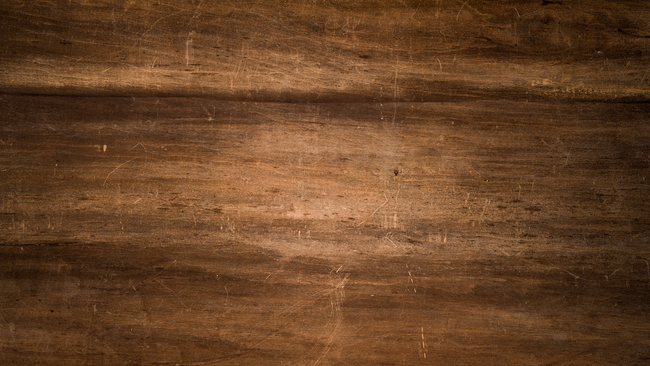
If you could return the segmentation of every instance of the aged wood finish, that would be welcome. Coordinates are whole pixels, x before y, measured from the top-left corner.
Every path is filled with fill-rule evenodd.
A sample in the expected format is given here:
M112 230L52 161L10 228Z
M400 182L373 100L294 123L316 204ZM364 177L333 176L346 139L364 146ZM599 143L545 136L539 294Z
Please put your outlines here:
M650 152L648 55L650 7L643 2L532 1L528 2L366 1L245 2L108 0L15 2L1 4L0 149L0 364L363 365L540 365L647 364L650 359L650 195Z
M503 1L496 4L491 1L338 0L324 1L212 1L64 0L58 1L4 1L1 7L3 40L0 85L6 91L32 93L86 95L188 95L263 101L395 101L429 101L477 96L493 98L567 98L577 100L647 101L650 82L647 71L650 9L644 1Z

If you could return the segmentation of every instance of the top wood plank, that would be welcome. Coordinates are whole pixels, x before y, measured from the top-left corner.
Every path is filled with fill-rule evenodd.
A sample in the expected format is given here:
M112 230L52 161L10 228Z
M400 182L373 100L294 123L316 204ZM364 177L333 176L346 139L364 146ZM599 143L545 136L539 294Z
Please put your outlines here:
M0 91L7 93L82 95L210 96L230 100L313 102L350 101L432 101L477 98L612 101L648 101L650 93L648 70L650 35L650 3L638 1L475 1L219 1L173 0L150 1L13 1L0 4L2 43L0 47Z

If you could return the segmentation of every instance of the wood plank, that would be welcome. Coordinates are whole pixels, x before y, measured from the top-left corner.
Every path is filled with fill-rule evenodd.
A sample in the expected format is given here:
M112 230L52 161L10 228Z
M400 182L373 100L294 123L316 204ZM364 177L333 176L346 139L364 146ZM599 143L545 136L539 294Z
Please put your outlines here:
M2 100L2 265L2 354L7 363L74 364L78 363L177 364L410 364L420 361L448 364L644 363L648 355L648 239L648 130L643 127L648 110L646 105L485 102L397 104L290 104L223 102L210 99L166 98L85 98L4 96Z
M534 1L283 1L117 0L25 1L1 2L0 104L0 364L362 365L540 365L647 364L650 357L650 228L649 195L650 152L648 54L650 7L646 2Z
M480 98L648 101L650 82L647 72L650 7L645 1L596 2L588 1L508 1L497 4L490 1L285 1L228 1L164 0L152 2L136 1L61 1L13 1L0 4L3 20L0 30L5 34L0 51L0 62L5 70L0 77L0 88L10 92L79 95L217 96L222 99L310 102L325 101L430 101Z

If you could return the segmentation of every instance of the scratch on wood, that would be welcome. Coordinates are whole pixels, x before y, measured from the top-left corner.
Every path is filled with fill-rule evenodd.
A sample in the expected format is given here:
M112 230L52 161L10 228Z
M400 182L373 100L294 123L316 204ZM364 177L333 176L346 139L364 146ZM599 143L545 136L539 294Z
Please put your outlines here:
M459 17L460 14L464 7L469 1L469 0L465 2L464 2L458 12L456 17L456 21L458 21Z
M103 183L103 185L104 187L107 181L110 176L111 175L120 168L130 162L138 158L136 157L135 157L119 165L112 171L108 174Z
M364 220L357 224L357 226L359 226L363 224L369 220L375 213L385 205L387 204L389 200L387 196L384 194L386 201L383 203L373 211L373 213L365 220Z

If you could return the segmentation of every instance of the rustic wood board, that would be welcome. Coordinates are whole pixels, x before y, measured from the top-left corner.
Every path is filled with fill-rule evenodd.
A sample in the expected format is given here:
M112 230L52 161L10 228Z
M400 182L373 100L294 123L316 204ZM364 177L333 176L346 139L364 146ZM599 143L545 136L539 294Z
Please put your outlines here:
M647 67L650 61L650 4L644 1L500 1L432 1L394 0L271 1L125 0L19 1L1 3L3 43L0 47L0 88L10 92L83 95L167 95L218 96L222 99L286 101L392 101L396 98L411 101L431 101L473 97L506 98L539 98L587 100L649 101L650 79Z
M139 98L2 97L2 277L3 357L6 362L61 364L79 363L290 364L411 364L419 360L447 364L644 363L649 356L648 188L649 130L641 128L649 111L646 105L531 103L500 101L414 104L293 104L222 102L209 99Z
M365 365L540 365L647 364L650 359L650 151L648 54L650 7L646 2L532 1L523 2L431 1L94 1L13 1L0 4L2 43L0 47L0 364Z

